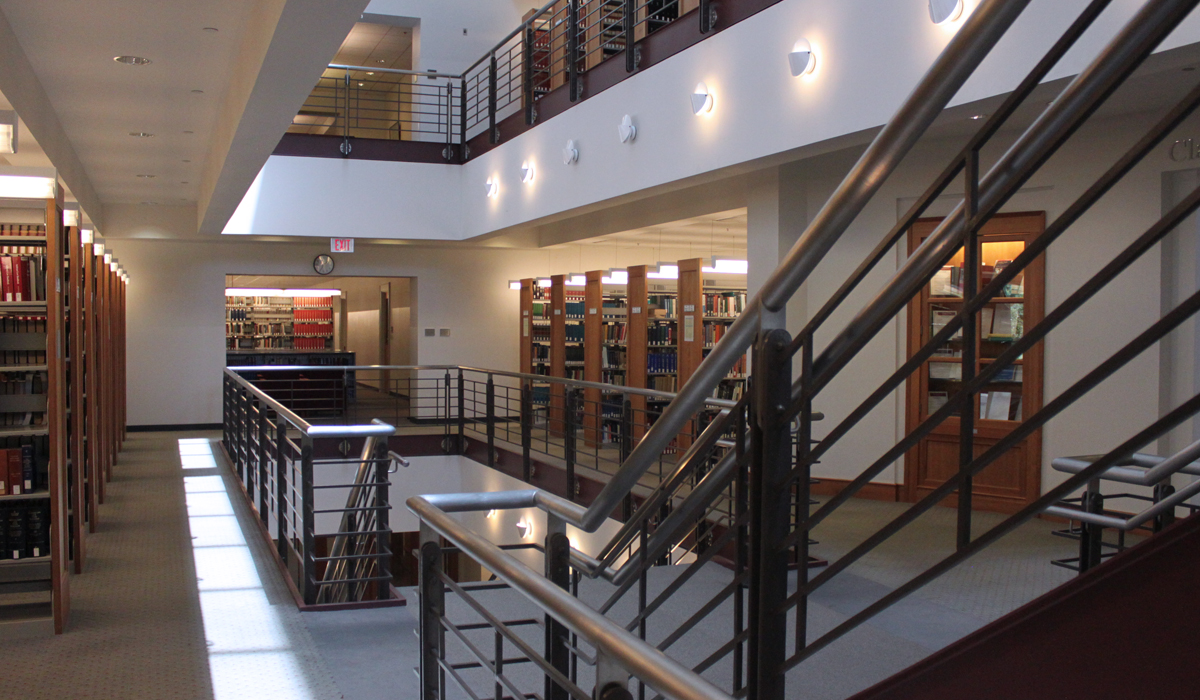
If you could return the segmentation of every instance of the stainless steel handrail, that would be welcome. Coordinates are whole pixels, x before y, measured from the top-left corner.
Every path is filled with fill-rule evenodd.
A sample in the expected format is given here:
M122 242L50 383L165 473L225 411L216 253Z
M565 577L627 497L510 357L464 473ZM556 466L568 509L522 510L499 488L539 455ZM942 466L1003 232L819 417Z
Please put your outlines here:
M693 700L730 700L728 695L692 671L575 598L569 593L449 516L447 512L453 512L449 498L418 495L407 500L408 507L421 521L470 556L599 651L618 663L623 670L644 682L666 697ZM524 497L527 508L539 499L537 491L502 494L462 494L466 496L502 496L496 501L515 502ZM447 509L436 506L434 502L442 503Z
M237 371L275 371L290 370L295 371L334 370L365 370L390 371L399 370L422 371L437 371L460 370L546 383L562 384L579 388L590 388L610 391L617 389L624 393L652 398L673 399L678 395L671 392L541 375L459 365L366 365L344 366L272 365L270 366L231 366L226 369ZM705 404L711 408L726 409L736 407L737 401L707 397Z
M351 438L356 437L389 436L395 434L395 427L385 423L362 425L313 425L292 411L244 378L237 374L236 368L227 367L224 371L225 375L269 407L304 434L313 437L344 437ZM255 367L245 367L241 369L267 369ZM327 366L318 369L332 369Z

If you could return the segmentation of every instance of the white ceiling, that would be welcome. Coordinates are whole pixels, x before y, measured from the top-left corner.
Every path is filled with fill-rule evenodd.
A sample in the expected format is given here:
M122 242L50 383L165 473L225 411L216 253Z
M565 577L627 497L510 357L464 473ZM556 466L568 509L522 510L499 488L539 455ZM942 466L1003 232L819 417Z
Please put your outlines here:
M549 248L570 248L578 246L601 246L626 248L635 247L646 247L667 250L690 249L699 257L720 256L745 258L747 243L747 209L741 208L666 223L659 225L614 233L555 246Z
M98 195L105 204L153 202L172 205L196 201L203 162L215 131L219 106L230 81L251 3L240 0L206 0L202 2L91 0L84 2L0 0L0 7L14 31ZM123 65L112 60L120 54L151 58L152 64L142 66ZM152 132L153 138L130 137L129 132Z

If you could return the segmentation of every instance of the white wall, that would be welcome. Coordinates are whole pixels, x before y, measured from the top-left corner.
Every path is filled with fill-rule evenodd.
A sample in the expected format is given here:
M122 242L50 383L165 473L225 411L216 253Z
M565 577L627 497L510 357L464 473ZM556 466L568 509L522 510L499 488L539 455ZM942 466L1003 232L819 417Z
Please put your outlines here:
M368 13L419 19L418 35L420 47L415 50L414 69L459 74L479 59L519 25L525 12L543 5L535 0L371 0L364 12Z
M270 159L258 198L260 209L269 213L238 232L325 236L330 229L348 221L379 236L412 239L466 239L527 225L621 197L644 196L670 186L722 176L722 172L880 126L895 112L957 28L932 25L924 0L844 0L786 0L583 102L460 167L322 159ZM969 105L1011 90L1086 4L1084 0L1035 1L951 104ZM1142 3L1126 0L1114 3L1049 76L1053 80L1078 73ZM791 77L785 56L799 36L810 38L820 57L816 73L801 79ZM705 81L715 100L713 111L698 118L690 110L689 95L699 81ZM1200 40L1200 15L1190 18L1160 49L1173 48ZM625 113L632 116L639 132L634 143L620 144L616 127ZM569 138L578 142L579 163L563 166L560 153ZM526 161L534 162L538 174L531 185L518 182L519 167ZM495 199L484 197L487 178L500 178L500 194ZM457 172L458 182L439 171L448 168ZM326 190L318 193L310 183L315 177ZM282 160L318 161L303 166Z

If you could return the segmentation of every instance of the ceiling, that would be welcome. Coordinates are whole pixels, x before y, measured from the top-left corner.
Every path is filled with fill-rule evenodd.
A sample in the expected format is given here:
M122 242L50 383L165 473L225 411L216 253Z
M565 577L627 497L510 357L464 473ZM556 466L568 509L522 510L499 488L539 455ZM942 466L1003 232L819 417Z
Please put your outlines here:
M747 212L746 207L684 219L654 226L619 232L555 246L547 246L551 249L562 249L578 247L617 247L625 249L639 247L673 251L684 249L692 251L696 257L724 256L745 259L747 243Z
M96 191L104 204L153 202L171 205L196 201L204 159L213 140L220 102L229 86L251 3L240 0L207 0L203 2L129 2L125 0L90 0L86 2L31 2L0 0L0 5ZM122 54L150 58L152 63L142 66L124 65L112 59ZM129 133L150 133L152 137L134 137Z
M355 24L331 63L336 64L410 70L413 63L413 28L405 26L394 26L383 24L360 22Z

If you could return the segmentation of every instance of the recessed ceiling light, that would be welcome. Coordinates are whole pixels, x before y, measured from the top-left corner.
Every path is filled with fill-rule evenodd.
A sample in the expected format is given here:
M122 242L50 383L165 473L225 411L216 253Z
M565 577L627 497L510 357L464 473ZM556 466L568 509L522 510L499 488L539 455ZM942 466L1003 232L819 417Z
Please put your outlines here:
M130 65L140 66L149 64L152 62L150 59L142 57L126 55L116 56L112 59L119 63Z
M363 82L359 82L358 85L360 87L364 86L364 84Z
M375 73L372 71L368 71L366 74L369 76L373 76Z
M215 27L205 27L204 26L203 31L213 33L220 31Z
M152 174L139 174L135 177L147 179L151 179L156 177L156 175Z
M386 63L384 59L379 59L378 58L377 63L382 64Z
M197 94L203 94L205 90L198 89L194 89L190 91L192 92L190 93Z
M129 132L129 135L133 137L144 138L150 138L155 135L152 133L138 131L140 132Z

